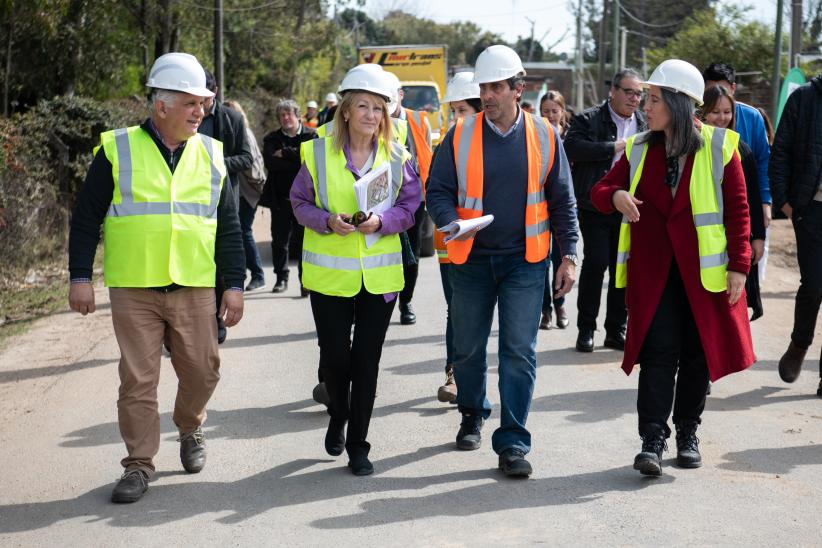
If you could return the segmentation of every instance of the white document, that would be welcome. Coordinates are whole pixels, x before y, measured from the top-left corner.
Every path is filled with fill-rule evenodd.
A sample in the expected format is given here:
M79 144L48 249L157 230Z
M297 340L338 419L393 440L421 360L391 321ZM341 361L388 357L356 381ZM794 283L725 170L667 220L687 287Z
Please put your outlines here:
M494 219L494 215L490 214L473 219L453 221L444 227L436 229L440 232L447 233L444 239L446 243L455 238L475 229L479 230L488 226Z
M387 162L372 170L355 182L354 187L358 205L360 211L377 215L381 214L393 206L395 199L392 183L390 164ZM364 234L366 247L370 247L382 236L378 233Z

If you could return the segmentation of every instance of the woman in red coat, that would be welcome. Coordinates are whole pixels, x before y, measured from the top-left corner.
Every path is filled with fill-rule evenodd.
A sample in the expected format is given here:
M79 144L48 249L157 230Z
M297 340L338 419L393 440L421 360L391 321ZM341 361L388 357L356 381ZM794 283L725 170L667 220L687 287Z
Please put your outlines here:
M702 466L696 433L705 405L708 382L747 368L755 361L744 293L745 280L751 263L750 226L745 181L736 147L738 134L709 127L695 128L693 117L696 103L701 103L704 86L699 70L684 61L670 60L660 64L646 84L649 89L644 108L650 131L636 136L631 147L591 192L592 203L603 213L622 212L624 216L620 242L626 298L629 314L623 369L629 374L635 364L641 364L637 405L642 451L635 457L634 468L647 475L661 474L661 456L671 431L667 423L672 409L677 435L677 464L688 469ZM629 184L634 162L638 183ZM714 179L721 170L721 189ZM716 254L717 240L724 249ZM698 236L696 225L703 231Z

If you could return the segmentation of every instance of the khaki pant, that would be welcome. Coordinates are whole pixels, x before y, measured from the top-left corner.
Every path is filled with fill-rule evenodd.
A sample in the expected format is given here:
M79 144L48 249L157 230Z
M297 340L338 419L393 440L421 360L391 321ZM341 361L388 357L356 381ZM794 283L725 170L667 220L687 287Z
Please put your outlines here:
M181 433L188 432L203 424L206 418L205 408L220 378L215 313L214 288L184 288L167 293L137 288L110 288L110 295L113 326L120 349L118 415L120 431L129 455L120 462L125 469L144 469L151 477L155 469L152 459L158 453L160 440L160 424L157 397L161 360L161 348L165 339L173 352L171 361L179 380L173 420Z

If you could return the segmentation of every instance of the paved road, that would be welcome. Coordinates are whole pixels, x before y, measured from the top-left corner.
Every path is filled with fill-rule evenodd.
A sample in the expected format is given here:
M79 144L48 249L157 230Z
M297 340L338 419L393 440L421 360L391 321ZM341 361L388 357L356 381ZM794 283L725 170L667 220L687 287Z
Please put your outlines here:
M453 450L459 416L453 408L435 401L435 390L444 378L443 305L436 262L424 259L416 301L419 323L400 327L396 317L389 328L370 438L376 474L358 479L346 470L344 457L330 459L321 448L327 417L310 398L318 352L307 300L299 299L296 285L284 297L264 292L247 296L246 317L221 348L223 377L210 406L206 428L210 461L203 472L193 477L182 472L170 414L176 381L166 357L160 389L163 435L157 462L159 476L140 503L114 506L107 501L125 452L116 427L117 352L104 290L97 292L102 305L93 317L62 313L41 322L0 355L0 458L4 471L0 484L0 545L264 545L301 546L335 545L472 546L551 544L822 545L822 401L816 398L818 342L811 350L810 366L793 386L780 383L775 367L789 334L796 274L773 267L764 291L766 316L753 325L759 361L752 370L723 379L715 385L700 433L705 467L683 471L672 466L676 448L668 453L661 479L641 478L630 466L639 446L635 423L636 376L627 377L618 369L619 353L601 348L586 356L573 351L575 329L539 332L538 377L529 424L534 440L534 477L522 482L501 477L488 441L499 416L495 408L482 450L466 453ZM576 318L573 292L569 301L572 325ZM491 360L496 362L496 338L491 338ZM499 402L493 386L490 399Z

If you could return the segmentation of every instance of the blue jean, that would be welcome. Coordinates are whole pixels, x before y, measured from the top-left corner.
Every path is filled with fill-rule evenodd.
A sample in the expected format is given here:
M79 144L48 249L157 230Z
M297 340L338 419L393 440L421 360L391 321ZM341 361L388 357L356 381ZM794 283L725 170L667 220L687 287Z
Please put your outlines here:
M264 272L262 266L261 259L253 234L252 226L257 208L250 205L245 198L241 197L238 211L241 228L245 257L246 267L251 273L252 279L264 279Z
M461 413L480 415L487 419L491 412L491 405L486 396L487 378L487 343L493 321L495 305L498 301L499 329L499 389L501 400L501 413L500 426L492 435L492 447L499 454L510 448L516 448L528 453L531 447L531 436L525 426L531 402L536 374L536 342L540 318L547 262L529 263L520 255L501 256L472 256L462 265L451 264L449 275L452 287L451 312L454 335L454 373L458 389L457 403Z
M439 264L444 295L446 302L446 354L447 356L446 365L453 365L454 354L453 349L453 329L450 309L452 296L452 290L449 275L450 267L450 263L441 263Z

